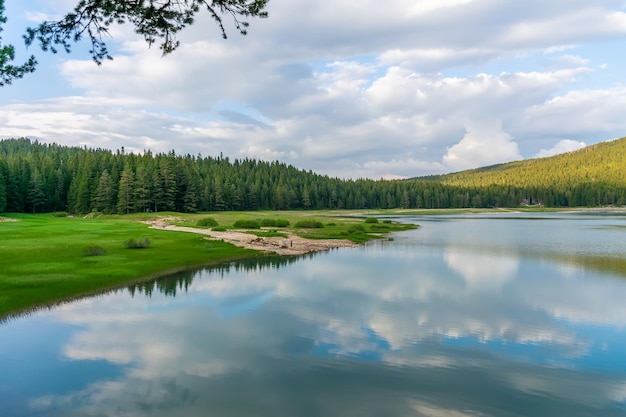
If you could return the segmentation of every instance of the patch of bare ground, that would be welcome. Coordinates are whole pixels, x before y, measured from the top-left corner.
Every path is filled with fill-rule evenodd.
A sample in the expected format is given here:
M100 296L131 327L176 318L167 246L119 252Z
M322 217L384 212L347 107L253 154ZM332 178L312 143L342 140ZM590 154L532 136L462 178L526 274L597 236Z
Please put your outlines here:
M289 232L283 232L289 237L258 237L252 234L239 231L227 231L221 232L191 227L177 226L170 224L178 218L170 217L161 218L144 222L148 224L153 228L158 229L194 233L206 235L208 240L222 240L236 246L251 249L273 252L280 255L299 255L312 252L328 250L333 248L346 247L357 247L357 244L348 240L332 239L306 239Z
M19 220L11 218L0 217L0 223L5 222L16 222Z

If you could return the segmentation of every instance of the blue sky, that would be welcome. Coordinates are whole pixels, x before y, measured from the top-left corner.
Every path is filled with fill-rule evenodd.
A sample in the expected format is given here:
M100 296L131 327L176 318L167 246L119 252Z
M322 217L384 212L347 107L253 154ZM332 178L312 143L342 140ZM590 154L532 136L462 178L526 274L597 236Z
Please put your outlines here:
M320 173L347 178L397 178L442 173L532 157L546 156L625 136L626 79L626 1L609 0L598 2L578 0L529 1L503 0L348 0L299 2L271 0L268 19L252 21L246 38L227 25L229 40L223 40L207 15L179 36L183 46L164 58L156 47L151 49L127 26L114 27L109 45L115 59L98 67L90 59L85 45L78 45L71 54L46 54L33 47L27 52L21 47L23 30L43 19L57 18L72 8L76 0L5 0L8 19L2 41L15 43L22 60L34 52L41 64L36 72L0 90L0 137L32 137L45 142L136 151L191 153L280 161Z

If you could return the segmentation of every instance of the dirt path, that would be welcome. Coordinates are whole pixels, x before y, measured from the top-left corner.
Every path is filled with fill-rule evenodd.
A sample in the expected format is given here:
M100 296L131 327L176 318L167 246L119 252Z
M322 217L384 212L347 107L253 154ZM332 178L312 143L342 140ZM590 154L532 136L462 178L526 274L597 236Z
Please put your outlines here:
M237 246L244 248L274 252L280 255L298 255L335 248L344 247L356 247L359 245L348 240L328 239L307 239L288 232L282 232L289 236L285 238L281 237L258 237L252 234L235 231L230 231L220 232L204 229L171 225L169 222L177 220L173 218L162 218L156 220L144 222L156 229L187 232L207 235L207 239L214 240L222 240Z

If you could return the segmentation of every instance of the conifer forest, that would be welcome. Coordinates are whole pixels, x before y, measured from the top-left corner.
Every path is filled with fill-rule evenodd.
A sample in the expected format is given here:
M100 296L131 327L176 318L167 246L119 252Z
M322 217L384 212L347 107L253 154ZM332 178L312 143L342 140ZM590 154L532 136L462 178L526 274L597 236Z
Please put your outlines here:
M0 212L20 212L33 213L63 211L74 214L84 214L92 212L119 213L174 211L181 212L240 210L374 209L394 208L417 209L515 207L522 205L542 205L546 207L588 207L626 204L626 138L602 143L573 152L548 158L526 160L451 174L400 180L342 179L329 177L282 163L224 157L178 155L174 152L154 154L148 150L141 154L47 144L22 138L0 140Z

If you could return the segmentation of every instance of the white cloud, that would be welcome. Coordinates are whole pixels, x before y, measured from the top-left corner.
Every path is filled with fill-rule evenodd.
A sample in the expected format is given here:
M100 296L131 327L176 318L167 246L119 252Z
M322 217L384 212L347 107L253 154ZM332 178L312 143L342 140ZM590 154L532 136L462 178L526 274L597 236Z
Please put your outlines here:
M582 148L588 145L583 142L576 141L572 140L564 139L556 143L552 148L548 149L542 149L532 157L539 158L547 157L563 153L571 152Z
M204 16L180 36L182 47L164 58L157 48L150 49L127 27L114 27L112 47L116 59L99 67L77 53L69 60L60 54L58 70L74 89L71 95L36 102L14 97L0 104L0 136L34 136L41 140L141 150L149 146L158 151L213 155L221 152L232 157L274 158L332 176L381 178L410 177L531 156L551 147L556 137L592 143L620 136L626 129L626 121L622 116L626 94L618 81L609 88L587 88L595 82L606 85L607 76L619 81L621 65L610 49L585 49L624 34L623 3L610 0L599 6L582 1L533 2L449 0L444 2L395 0L383 3L369 0L358 4L345 0L333 3L333 13L320 1L308 2L304 11L301 4L269 2L270 19L252 21L247 38L229 30L231 36L224 42L208 16ZM36 13L56 14L63 8L55 4ZM501 121L500 129L487 127L495 120ZM488 155L480 150L493 145ZM45 71L31 77L46 77Z
M585 69L570 69L541 73L503 73L497 76L484 74L468 77L445 77L439 74L421 74L399 67L390 67L386 72L368 79L375 70L371 65L352 62L334 62L318 72L294 71L307 74L307 88L296 95L283 95L252 107L248 105L257 95L239 97L245 104L224 106L218 95L207 97L205 103L198 97L185 101L185 94L165 82L169 74L175 74L183 68L157 70L150 84L139 85L149 65L131 65L125 61L110 70L119 73L118 82L107 86L97 84L97 75L88 75L79 83L94 84L90 94L82 97L69 97L32 104L14 104L0 107L0 119L6 120L0 130L2 136L26 136L75 145L106 146L116 150L122 146L131 151L149 148L156 152L165 152L173 148L180 153L215 155L221 152L234 157L277 158L305 169L311 169L334 176L380 178L411 177L522 158L505 125L514 133L519 115L534 119L541 118L536 109L551 103L550 94L585 73ZM178 110L176 117L162 110L168 103ZM153 92L149 87L162 77L163 86ZM80 65L70 71L81 78ZM260 97L271 96L273 85ZM195 108L195 113L184 112L185 107ZM501 120L500 126L494 125L490 118ZM139 84L126 90L120 86ZM116 90L107 96L107 87ZM154 110L143 110L146 105Z
M592 7L574 8L552 15L546 15L536 19L516 22L496 41L502 45L523 45L527 47L533 45L542 46L549 42L553 45L564 45L590 38L623 36L626 32L626 13L619 11L613 11L602 8Z
M587 67L590 63L590 59L584 58L580 56L568 54L567 55L563 55L553 58L555 62L565 67Z
M444 155L443 160L444 165L455 171L457 171L500 163L514 161L522 158L517 143L515 143L510 135L502 130L501 123L491 121L480 123L473 121L467 123L466 133L460 142L448 148L446 155Z
M626 129L623 123L623 109L626 104L626 87L619 85L605 90L585 90L571 91L547 100L543 103L528 107L519 122L527 125L523 129L529 132L538 133L548 137L561 136L587 136L597 140L599 135L605 140L622 136Z
M422 15L426 14L443 9L448 9L460 6L462 6L473 2L477 0L442 0L435 2L427 0L420 0L413 2L415 3L408 8L409 16L418 15Z

